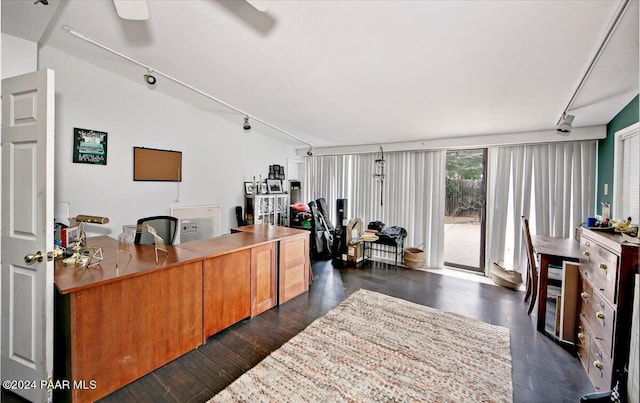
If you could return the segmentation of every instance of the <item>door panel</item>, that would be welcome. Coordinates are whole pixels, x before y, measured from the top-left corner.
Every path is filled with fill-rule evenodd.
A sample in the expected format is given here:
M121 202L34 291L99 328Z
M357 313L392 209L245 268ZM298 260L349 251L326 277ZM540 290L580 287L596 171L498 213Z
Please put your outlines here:
M484 272L485 216L486 192L486 149L447 150L447 157L445 217L445 239L444 262L446 266Z
M277 287L275 244L272 242L259 246L251 248L251 318L275 306L277 302L276 286Z
M31 401L51 401L50 391L41 383L52 377L53 351L53 263L47 260L47 252L53 248L53 187L54 167L53 152L54 130L54 72L49 69L2 80L2 229L1 246L2 312L1 370L3 380L32 381L31 388L11 389L11 391ZM27 262L26 255L38 255L43 256Z

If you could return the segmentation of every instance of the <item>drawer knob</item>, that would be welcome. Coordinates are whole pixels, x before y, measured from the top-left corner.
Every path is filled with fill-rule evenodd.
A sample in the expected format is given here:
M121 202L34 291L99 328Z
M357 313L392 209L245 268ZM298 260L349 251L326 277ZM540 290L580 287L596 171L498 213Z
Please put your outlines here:
M605 314L601 311L597 311L599 312L595 312L597 313L595 314L598 319L602 319L603 321L605 318Z
M583 291L581 294L581 297L586 300L587 299L589 298L589 294L588 293Z
M586 339L586 335L584 333L580 332L577 335L578 339L582 341L584 341Z
M603 270L607 270L607 265L605 263L601 263L599 266L599 268Z
M590 252L585 250L584 252L583 250L583 254L585 257L589 257L590 256Z
M602 370L604 368L604 364L600 361L599 360L595 360L593 363L594 367L595 367L600 370Z

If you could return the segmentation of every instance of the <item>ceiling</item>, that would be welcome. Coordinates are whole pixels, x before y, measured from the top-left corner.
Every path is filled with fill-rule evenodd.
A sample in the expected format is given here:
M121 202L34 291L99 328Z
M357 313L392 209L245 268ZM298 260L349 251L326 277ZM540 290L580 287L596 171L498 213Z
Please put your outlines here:
M117 16L113 1L49 0L48 6L23 0L2 0L2 32L57 49L143 85L145 69L73 36L61 27L66 25L92 39L310 143L322 147L403 142L481 135L553 130L599 48L621 1L401 1L312 1L274 0L263 14L244 1L199 0L195 1L148 0L150 18L146 21L126 21ZM574 128L606 124L638 93L639 28L638 1L632 2L569 112L575 116ZM242 124L243 115L159 76L155 89ZM258 132L278 131L254 120L252 129Z

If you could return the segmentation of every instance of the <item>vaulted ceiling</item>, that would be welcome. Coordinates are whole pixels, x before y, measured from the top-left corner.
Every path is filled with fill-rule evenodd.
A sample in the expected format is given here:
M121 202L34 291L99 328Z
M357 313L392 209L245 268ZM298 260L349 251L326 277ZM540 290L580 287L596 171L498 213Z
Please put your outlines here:
M268 10L262 13L243 0L201 0L195 1L147 0L150 16L145 22L120 19L112 1L49 0L49 6L22 0L2 0L2 31L61 51L143 85L144 68L69 34L64 25L106 46L227 103L236 108L318 146L376 144L490 134L553 130L603 41L622 1L422 1L290 0L272 1ZM576 128L606 124L638 93L638 1L632 1L570 110ZM159 76L155 90L182 99L242 124L243 115ZM254 130L274 130L254 120Z

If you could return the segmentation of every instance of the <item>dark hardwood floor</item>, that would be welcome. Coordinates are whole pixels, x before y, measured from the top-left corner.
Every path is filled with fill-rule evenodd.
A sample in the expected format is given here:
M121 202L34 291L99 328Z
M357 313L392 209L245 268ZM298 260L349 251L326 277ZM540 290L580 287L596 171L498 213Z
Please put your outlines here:
M523 293L499 287L432 273L400 268L396 269L383 263L369 262L358 268L334 268L330 261L318 261L313 264L314 280L309 292L251 319L247 319L209 338L206 344L104 398L99 402L203 402L207 400L315 320L330 310L352 293L362 288L401 298L435 308L458 313L492 324L508 327L511 331L512 375L515 402L577 402L582 394L594 391L578 359L546 336L536 331L535 315L527 316ZM21 401L3 390L2 402Z

